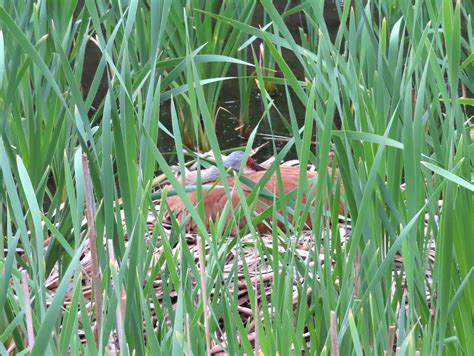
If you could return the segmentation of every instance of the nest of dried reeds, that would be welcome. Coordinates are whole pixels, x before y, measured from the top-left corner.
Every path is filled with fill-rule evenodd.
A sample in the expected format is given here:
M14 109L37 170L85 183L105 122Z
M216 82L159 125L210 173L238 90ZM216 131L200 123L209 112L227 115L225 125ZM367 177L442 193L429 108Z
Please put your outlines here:
M238 277L228 292L232 294L236 293L238 297L238 308L243 324L247 326L249 340L254 343L258 342L257 324L262 316L261 308L265 305L271 309L271 302L272 286L285 266L280 266L279 270L273 270L273 264L259 254L254 237L249 234L241 238L241 243L235 245L228 250L222 270L223 279ZM316 249L319 248L319 260L322 265L329 263L332 267L336 261L325 261L324 246L316 246L311 230L298 237L287 237L285 246L282 242L277 248L282 251L288 251L291 243L294 257L310 266L314 266ZM93 314L95 301L93 297L93 259L90 245L87 240L80 262L82 267L82 292L86 301L87 315ZM186 234L184 239L202 273L202 261L206 261L211 252L207 245L202 248L204 255L200 256L201 239L195 234ZM214 335L208 336L211 353L216 354L223 353L227 338L224 328L218 328ZM55 266L46 282L46 288L52 295L60 283L59 267ZM339 229L340 239L343 248L350 238L351 232L350 220L340 221ZM157 301L162 302L164 295L162 273L158 273L152 284ZM433 242L430 246L428 259L429 265L426 271L427 286L431 286L431 272L435 255L435 247ZM274 238L270 235L262 235L258 242L261 249L273 250ZM403 274L403 258L397 254L394 263L394 274ZM120 343L117 334L113 333L109 342L109 351L118 351ZM69 289L64 300L64 308L68 308L71 302L74 281L71 279ZM163 253L164 246L156 248L149 245L153 250L153 258L156 262ZM299 299L296 283L293 287L293 302L295 311ZM125 313L126 292L122 286L121 314ZM149 214L148 222L149 230L152 231L156 222L154 218L156 214ZM153 316L153 325L157 325L158 321L152 299L149 305ZM178 243L171 248L174 255L183 247L179 242L184 240L178 238ZM176 304L177 298L177 291L172 290L167 297ZM171 232L171 226L162 225L168 236ZM358 273L358 258L353 269ZM354 285L355 298L358 293L358 286ZM307 294L309 299L312 295L312 291L308 289ZM393 294L398 287L394 283L392 289ZM250 295L255 295L255 300L251 302ZM117 266L118 262L113 259L111 263ZM290 165L298 163L294 161L285 163ZM156 201L156 206L159 210L160 201ZM325 231L325 236L329 238L329 231ZM45 250L50 240L45 241ZM302 276L295 276L295 282ZM250 283L246 278L250 274ZM251 307L257 304L257 310ZM83 332L81 338L85 340ZM177 268L181 267L178 261ZM78 318L82 317L79 312Z

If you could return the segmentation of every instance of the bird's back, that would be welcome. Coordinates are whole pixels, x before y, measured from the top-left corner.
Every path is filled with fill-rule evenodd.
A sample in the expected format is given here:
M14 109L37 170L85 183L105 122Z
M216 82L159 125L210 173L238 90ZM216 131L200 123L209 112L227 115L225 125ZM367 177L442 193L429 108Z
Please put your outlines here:
M218 183L215 188L203 192L204 202L205 223L207 228L210 220L215 221L221 215L223 210L229 199L225 192L222 183ZM285 196L287 196L301 185L299 179L299 167L294 167L279 166L281 182ZM231 191L232 208L226 218L226 223L229 223L235 212L239 208L240 200L234 177L228 177L227 181ZM179 196L173 196L166 199L171 210L179 221L182 221L187 212L185 207ZM275 171L265 183L265 189L279 197L281 193L279 189L278 175ZM255 211L260 214L273 203L271 201L260 196L258 202L255 206ZM246 172L245 177L257 184L268 171ZM197 225L191 218L185 227L187 232L197 232ZM315 172L306 172L306 176L309 182L308 187L314 187L314 177L318 174ZM192 192L187 194L193 205L197 204L197 192ZM241 182L242 189L247 197L253 189ZM260 232L265 232L269 229L262 223L256 226ZM248 223L244 217L239 223L239 227L242 228ZM339 210L342 215L345 208L341 202ZM303 192L303 203L306 203L306 197L308 192ZM312 189L311 196L314 196L315 189ZM309 217L306 223L311 224ZM168 221L170 216L165 214ZM331 176L331 170L327 173ZM342 184L340 189L343 191ZM336 171L336 177L339 172Z

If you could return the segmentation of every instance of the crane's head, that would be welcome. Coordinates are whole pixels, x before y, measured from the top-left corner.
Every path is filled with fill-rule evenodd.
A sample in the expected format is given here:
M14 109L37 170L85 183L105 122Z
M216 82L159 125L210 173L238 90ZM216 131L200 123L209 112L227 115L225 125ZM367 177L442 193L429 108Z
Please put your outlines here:
M245 153L242 151L235 151L231 153L228 156L223 158L224 165L231 168L236 171L240 170L241 163L245 156ZM256 161L251 157L247 157L246 167L250 168L256 171L260 171L265 170L263 167L256 163Z

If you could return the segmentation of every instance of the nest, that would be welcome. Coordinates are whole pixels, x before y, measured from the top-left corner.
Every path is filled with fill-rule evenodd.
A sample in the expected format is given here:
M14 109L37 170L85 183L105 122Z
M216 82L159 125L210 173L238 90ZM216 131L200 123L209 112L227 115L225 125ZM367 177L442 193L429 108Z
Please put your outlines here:
M231 278L237 273L237 282L230 284L234 286L227 291L231 295L238 293L238 309L243 325L247 325L249 341L254 342L257 336L256 325L262 316L255 318L255 313L251 306L249 291L250 286L255 295L256 304L261 308L265 298L268 309L272 308L271 301L272 287L281 270L275 272L268 260L262 259L254 246L253 236L247 235L242 240L242 244L229 250L225 260L225 264L222 271L224 279ZM83 295L87 302L86 306L88 314L93 314L92 293L92 262L90 248L86 245L81 261L83 271L82 276ZM304 263L309 259L315 248L315 244L310 232L307 232L300 237L298 241L294 241L294 255ZM218 328L211 340L220 340L211 345L211 350L213 354L224 352L227 336L223 328ZM199 258L199 237L188 233L185 238L190 252L194 255L197 265ZM52 271L47 281L46 288L53 294L59 283L59 277L57 268ZM163 285L160 272L153 282L154 293L160 303L164 297ZM350 235L350 226L341 223L339 230L342 245L345 245ZM395 258L393 274L403 274L403 258L398 254ZM295 283L292 291L294 308L295 311L299 300L296 281L301 282L301 277L295 274ZM271 250L273 246L273 239L271 235L265 235L260 237L263 247ZM71 279L70 288L64 300L65 309L71 304L73 282ZM117 350L120 343L114 334L113 340L109 347L110 351ZM153 326L158 324L152 299L150 301L150 307L153 317ZM163 247L154 249L154 258L156 262L163 253ZM429 253L430 266L434 263L435 250L432 244ZM426 284L431 287L431 266L426 270ZM177 291L172 290L168 297L173 303L177 302ZM319 259L324 266L325 260L324 247L320 247ZM244 262L249 272L251 285L245 280ZM172 254L176 254L183 247L178 244L173 248ZM392 288L392 295L396 292L397 287L394 280ZM212 252L205 247L205 259ZM357 259L354 268L356 274L359 268ZM308 300L312 295L312 290L307 290ZM403 280L403 287L406 291L404 275ZM126 299L125 290L121 298ZM81 337L85 341L84 333L80 333ZM124 308L124 300L122 300L122 311ZM165 231L171 231L165 225ZM355 293L358 293L358 289L355 285ZM283 248L279 246L279 250L283 252ZM330 261L332 267L335 261ZM308 262L311 267L314 262ZM166 321L171 324L171 319ZM210 292L210 298L214 297Z
M261 308L265 305L271 310L271 295L274 282L286 267L280 265L277 271L272 269L273 264L257 252L256 241L250 234L241 238L241 242L228 249L221 272L223 279L233 278L233 282L227 293L233 296L237 295L238 303L237 309L243 322L249 333L248 337L251 342L256 343L258 339L256 326L262 317ZM279 244L278 249L282 252L288 252L291 244L291 251L298 260L312 267L318 259L315 255L317 247L310 230L297 237L288 237L286 241L287 247ZM92 260L90 246L86 243L80 262L82 267L82 289L86 304L87 312L93 319L92 280ZM224 352L227 338L227 334L221 324L210 338L211 354L219 354ZM194 256L198 269L202 268L199 262L199 249L201 245L199 237L194 234L185 234L185 240L190 252ZM426 290L428 297L432 282L431 273L435 255L435 247L433 242L429 247L428 264L426 271ZM339 223L339 235L343 250L351 234L351 224L345 221ZM59 284L59 271L55 266L46 282L46 288L53 295ZM164 297L162 273L158 273L152 284L156 298L161 303ZM406 293L402 256L396 255L392 274L402 276L402 286ZM259 239L260 249L272 250L274 241L272 235L262 235ZM294 271L293 298L294 311L299 300L297 284L302 282L302 277ZM120 341L116 333L112 333L108 345L110 353L119 351ZM320 264L330 263L333 267L336 261L325 261L324 243L318 250ZM69 306L72 298L73 280L71 280L64 302L65 309ZM156 262L163 253L163 246L154 249L148 240L148 248L153 248L153 257ZM150 232L154 229L156 214L150 213L147 221ZM150 307L154 326L159 324L153 303L150 297ZM126 293L122 286L121 312L123 316L125 306ZM177 302L177 291L172 290L167 296L173 303ZM206 262L212 252L207 245L204 249L204 258ZM183 249L182 244L178 242L172 249L173 254L179 253L178 249ZM251 294L256 295L253 305L257 305L259 310L253 310L250 298ZM172 228L163 224L163 229L169 236ZM245 278L244 265L250 276L250 285ZM393 278L392 295L400 287L395 285L395 278ZM357 274L359 269L357 257L353 270ZM308 301L312 296L312 291L307 289ZM329 231L325 230L323 235L328 239ZM357 277L354 293L358 293ZM209 291L209 298L213 298L213 291ZM85 341L84 333L80 332L80 337ZM156 208L160 209L158 200ZM47 239L45 249L50 241ZM167 267L163 265L161 272ZM298 162L290 162L286 164L293 164ZM82 318L79 312L78 319ZM116 265L116 260L111 261ZM168 318L167 323L172 323ZM194 285L198 284L195 279Z

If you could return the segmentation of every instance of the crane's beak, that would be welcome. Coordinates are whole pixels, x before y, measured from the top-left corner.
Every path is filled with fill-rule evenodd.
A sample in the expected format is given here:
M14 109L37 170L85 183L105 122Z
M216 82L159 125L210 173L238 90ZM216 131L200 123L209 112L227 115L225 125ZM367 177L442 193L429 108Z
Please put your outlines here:
M255 162L253 162L253 164L249 167L256 171L264 171L265 169L265 168Z

